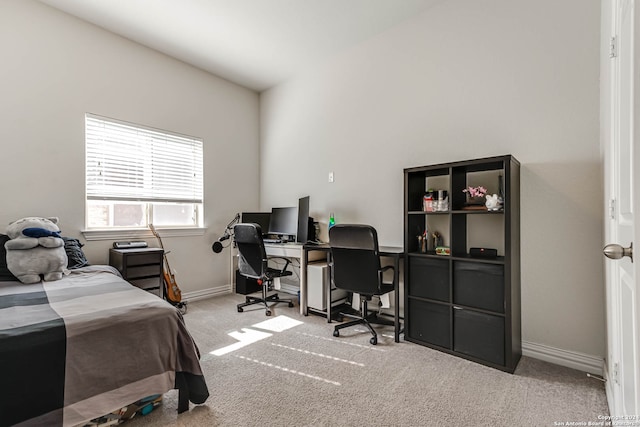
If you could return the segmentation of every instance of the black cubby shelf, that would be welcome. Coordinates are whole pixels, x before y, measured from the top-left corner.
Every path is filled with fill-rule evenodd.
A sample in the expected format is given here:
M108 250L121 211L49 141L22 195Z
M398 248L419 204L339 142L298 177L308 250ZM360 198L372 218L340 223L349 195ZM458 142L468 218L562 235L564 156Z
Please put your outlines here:
M512 155L505 155L488 158L409 168L404 170L404 191L405 303L405 340L429 347L508 372L513 373L521 357L520 248L520 164ZM480 185L485 186L490 194L501 194L504 207L498 211L475 209L464 209L466 201L465 188ZM445 190L449 198L450 210L441 212L423 212L422 197L428 189ZM422 252L417 237L427 229L429 234L437 230L450 250L451 255L438 255L433 250ZM492 258L470 256L471 247L489 247L497 250L498 256Z

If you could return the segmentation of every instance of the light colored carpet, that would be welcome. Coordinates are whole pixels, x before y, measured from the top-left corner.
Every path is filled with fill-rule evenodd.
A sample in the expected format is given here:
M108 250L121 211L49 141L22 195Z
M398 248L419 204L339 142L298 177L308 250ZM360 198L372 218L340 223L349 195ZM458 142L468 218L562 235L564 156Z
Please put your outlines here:
M379 345L373 346L368 343L370 335L361 327L343 329L339 338L332 337L333 327L319 316L299 316L298 307L289 308L284 304L276 305L270 318L257 306L247 307L245 313L237 313L235 305L245 298L234 294L189 303L186 322L202 353L201 361L211 395L205 405L192 405L189 412L177 415L177 391L165 394L164 404L146 416L139 416L125 423L130 427L147 426L512 426L553 426L555 422L597 421L608 412L603 384L577 371L524 357L513 375L405 341L394 343L392 326L378 327ZM261 333L270 335L253 343L222 355L210 353L239 342L228 334L246 328L245 336ZM256 324L271 320L264 327L279 321L300 324L278 332L266 330Z

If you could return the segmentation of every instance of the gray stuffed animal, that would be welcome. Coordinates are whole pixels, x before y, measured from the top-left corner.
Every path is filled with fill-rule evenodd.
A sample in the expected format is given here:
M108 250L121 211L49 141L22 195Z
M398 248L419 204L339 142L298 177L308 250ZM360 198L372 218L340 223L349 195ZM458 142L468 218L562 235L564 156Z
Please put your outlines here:
M26 217L10 223L5 233L11 238L5 243L7 267L11 273L23 283L28 284L39 282L41 273L46 281L60 280L63 276L68 260L64 246L64 240L59 236L60 230L57 224L59 218Z

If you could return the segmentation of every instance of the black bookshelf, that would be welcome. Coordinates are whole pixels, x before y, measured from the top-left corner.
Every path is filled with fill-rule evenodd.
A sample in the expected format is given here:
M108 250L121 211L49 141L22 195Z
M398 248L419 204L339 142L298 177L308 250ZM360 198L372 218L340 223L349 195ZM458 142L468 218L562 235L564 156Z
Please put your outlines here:
M522 355L521 332L520 275L520 164L512 155L494 157L404 169L404 187L405 307L405 340L439 350L508 372L513 373ZM503 200L502 209L495 211L484 210L480 207L469 207L463 188L481 185L488 189L488 194L500 194ZM431 235L435 230L442 235L451 255L437 255L433 248L424 252L418 238L426 228ZM424 211L423 196L430 189L447 191L448 209L444 211ZM471 247L483 247L497 249L497 257L477 257L469 255Z

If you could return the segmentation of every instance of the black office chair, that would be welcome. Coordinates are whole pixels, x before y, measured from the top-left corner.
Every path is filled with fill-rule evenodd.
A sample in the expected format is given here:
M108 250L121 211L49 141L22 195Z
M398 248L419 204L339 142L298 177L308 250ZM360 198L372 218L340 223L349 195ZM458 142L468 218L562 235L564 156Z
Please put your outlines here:
M336 326L332 335L338 338L340 329L359 324L365 325L373 336L370 340L372 345L377 345L377 335L370 323L393 325L393 321L378 317L374 311L371 315L368 311L368 303L374 295L381 295L394 291L394 283L383 283L383 273L388 270L394 270L393 266L381 267L378 244L377 233L373 227L366 225L354 225L338 224L329 229L329 236L331 251L331 266L332 282L335 287L351 292L360 294L361 303L359 317L348 313L339 313L342 316L356 319Z
M257 224L249 223L241 223L234 226L234 239L238 249L239 253L238 265L239 273L246 278L257 279L258 283L262 286L262 297L246 296L246 302L237 305L238 312L243 312L243 307L254 304L264 304L266 310L265 314L269 316L272 314L268 303L288 303L288 307L294 307L293 301L286 299L279 299L277 294L268 295L268 291L272 289L274 278L292 275L292 272L286 270L290 261L285 258L281 258L286 261L284 267L280 270L268 267L268 260L266 254L263 240L261 227Z

